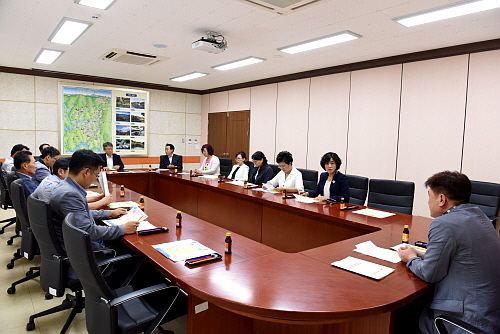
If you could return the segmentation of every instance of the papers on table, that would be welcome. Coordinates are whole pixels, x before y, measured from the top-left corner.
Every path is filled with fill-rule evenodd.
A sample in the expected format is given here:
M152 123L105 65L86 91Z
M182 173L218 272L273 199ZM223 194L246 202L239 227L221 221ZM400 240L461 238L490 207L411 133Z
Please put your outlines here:
M376 258L394 263L397 263L401 261L400 257L399 257L398 253L392 250L378 247L370 241L367 241L356 245L356 249L353 250L365 255L371 256Z
M176 174L180 175L188 175L191 173L187 172L180 172Z
M250 190L265 192L270 193L279 193L279 192L273 189L274 190L267 190L263 188L254 188Z
M133 201L126 201L122 202L114 202L109 204L108 206L110 209L123 208L128 208L139 207L139 204Z
M160 244L152 245L152 247L168 258L175 262L182 261L193 258L207 255L215 253L215 251L203 245L198 242L191 239L186 239L188 240L183 240Z
M102 221L110 225L123 225L129 221L139 221L139 222L144 220L148 217L138 206L134 206L124 215L119 218L107 220Z
M158 228L147 221L141 221L138 227L137 226L137 231L140 231L147 230L155 229Z
M106 172L102 171L99 173L98 180L100 185L103 191L105 196L107 196L110 194L108 184Z
M209 179L217 179L218 177L218 175L200 175L201 177Z
M379 280L393 272L396 269L394 269L377 264L366 261L349 256L342 260L331 263L332 265L352 272L372 278Z
M232 180L234 181L229 181L225 183L236 185L241 186L245 185L244 184L244 182L242 181L236 180Z
M101 194L90 190L85 191L87 192L86 196L92 196L99 195Z
M396 214L394 213L392 213L378 210L367 208L364 209L353 211L355 213L373 217L378 218L385 218Z
M426 252L427 249L425 248L420 247L412 245L406 244L402 244L404 243L400 244L389 248L396 250L396 251L403 246L408 245L412 247L416 250Z
M294 194L296 200L300 202L307 203L318 203L319 201L314 199L314 198L309 197L296 194Z

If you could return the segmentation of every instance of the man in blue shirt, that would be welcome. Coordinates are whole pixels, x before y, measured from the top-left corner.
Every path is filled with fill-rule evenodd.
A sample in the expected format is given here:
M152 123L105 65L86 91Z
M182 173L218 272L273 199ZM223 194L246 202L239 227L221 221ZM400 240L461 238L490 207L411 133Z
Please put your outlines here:
M37 185L32 178L36 171L36 165L34 157L30 151L20 151L15 154L14 159L14 165L17 171L15 172L17 177L23 180L25 192L26 198L37 189Z
M36 163L37 168L34 177L33 175L33 180L37 185L41 183L45 178L51 175L51 169L59 157L60 153L58 149L54 147L48 146L42 150L41 158Z

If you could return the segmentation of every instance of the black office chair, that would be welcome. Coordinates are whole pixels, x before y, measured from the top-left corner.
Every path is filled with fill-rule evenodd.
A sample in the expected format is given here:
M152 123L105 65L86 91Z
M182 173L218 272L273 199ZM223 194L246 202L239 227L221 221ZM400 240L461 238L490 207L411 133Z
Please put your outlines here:
M347 179L348 179L350 198L349 202L353 204L364 205L368 191L368 184L369 178L355 175L346 175Z
M85 303L87 331L91 334L112 334L125 333L129 334L142 332L150 334L157 328L169 311L177 298L180 290L178 286L162 283L135 291L129 283L133 277L129 276L122 286L116 289L111 289L104 279L95 258L89 234L77 228L76 218L70 212L66 217L63 224L63 235L67 252L71 263L83 286L86 298ZM153 293L161 293L165 293L162 310L158 311L154 309L144 300L143 296Z
M51 213L51 209L49 204L36 198L32 195L27 198L28 216L29 216L32 230L39 244L41 256L40 275L40 284L42 288L46 293L46 299L50 299L54 296L59 297L63 296L67 287L74 293L74 295L68 294L61 304L52 308L30 316L26 329L30 331L35 329L35 323L33 319L68 309L72 309L60 333L66 332L77 313L81 313L84 307L83 287L71 267L68 259L60 244L54 228Z
M226 158L219 158L220 164L220 174L227 177L229 174L232 168L232 159Z
M245 160L244 163L248 166L250 170L253 168L254 168L254 163L251 161Z
M377 179L369 179L368 207L408 214L412 214L414 191L415 187L414 182Z
M302 174L304 189L304 191L309 192L315 190L318 182L318 171L314 170L297 168L297 170L301 172Z
M473 204L479 207L484 214L491 220L495 227L500 207L500 184L494 183L485 182L477 181L471 181L472 185L472 192L469 203Z
M447 315L438 315L434 320L434 324L439 334L447 334L449 333L445 326L447 324L463 330L463 333L478 334L485 334L487 333L461 320L451 316Z
M267 164L272 168L274 175L274 176L278 174L280 171L280 169L277 164Z
M6 177L4 173L1 169L2 165L2 162L0 162L0 197L1 201L0 205L3 210L8 210L9 208L13 208L12 206L12 202L9 194L9 190L8 190ZM5 219L0 221L0 223L5 223L7 224L3 225L0 231L0 235L4 233L6 228L16 223L16 217L12 217L12 218Z
M10 172L6 174L6 183L9 195L9 196L11 195L10 190L10 185L11 185L13 181L17 180L17 176L14 172ZM10 238L7 242L8 245L12 245L15 238L20 237L20 223L17 217L16 215L16 217L15 234L11 237ZM10 197L11 202L12 204L12 198Z

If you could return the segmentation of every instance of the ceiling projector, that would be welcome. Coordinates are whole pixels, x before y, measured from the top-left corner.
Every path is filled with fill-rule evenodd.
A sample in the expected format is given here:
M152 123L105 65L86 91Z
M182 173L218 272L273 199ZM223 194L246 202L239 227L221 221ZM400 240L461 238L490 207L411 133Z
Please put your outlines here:
M218 54L226 50L227 46L227 42L223 36L215 32L207 31L207 37L201 37L201 39L192 43L192 49L210 53Z

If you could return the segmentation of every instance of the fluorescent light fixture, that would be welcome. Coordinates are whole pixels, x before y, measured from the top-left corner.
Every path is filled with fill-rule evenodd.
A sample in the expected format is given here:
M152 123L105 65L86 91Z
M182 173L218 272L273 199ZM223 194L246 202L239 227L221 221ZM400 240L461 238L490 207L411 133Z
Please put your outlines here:
M197 78L202 77L208 75L205 73L197 72L193 72L181 76L170 78L170 80L175 81L181 82Z
M407 27L410 27L418 25L437 21L469 14L475 13L500 7L500 0L482 0L478 1L472 1L460 2L450 5L440 7L413 14L395 18L393 20Z
M280 48L277 50L284 52L292 54L315 49L332 45L360 38L362 36L346 30L341 32L326 36L310 40L292 45L285 47Z
M91 24L91 23L64 17L62 20L49 38L49 41L56 43L65 44L69 45L73 43Z
M87 6L99 9L103 9L104 10L108 8L115 0L74 0L74 2L78 4Z
M52 64L63 52L61 51L45 49L42 49L39 53L35 59L36 64L37 63L48 64Z
M261 62L265 60L266 59L251 56L242 59L230 62L212 67L214 69L224 71L236 68L253 64Z

